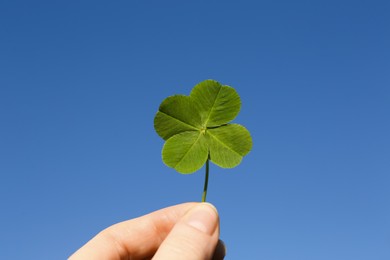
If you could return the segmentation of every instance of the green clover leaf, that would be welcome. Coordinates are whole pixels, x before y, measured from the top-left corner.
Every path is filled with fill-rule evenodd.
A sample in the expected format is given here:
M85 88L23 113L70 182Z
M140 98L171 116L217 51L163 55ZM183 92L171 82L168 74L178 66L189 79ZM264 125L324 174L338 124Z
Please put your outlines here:
M235 119L239 112L241 107L241 103L240 98L235 89L229 86L223 85L214 80L206 80L196 85L192 90L189 96L179 95L170 96L162 102L154 119L154 127L159 136L166 140L162 152L162 158L164 163L168 166L173 168L180 173L187 174L192 173L198 170L206 163L206 181L208 177L208 163L210 159L215 164L223 168L232 168L240 164L241 160L252 149L252 140L249 131L241 125L229 123Z

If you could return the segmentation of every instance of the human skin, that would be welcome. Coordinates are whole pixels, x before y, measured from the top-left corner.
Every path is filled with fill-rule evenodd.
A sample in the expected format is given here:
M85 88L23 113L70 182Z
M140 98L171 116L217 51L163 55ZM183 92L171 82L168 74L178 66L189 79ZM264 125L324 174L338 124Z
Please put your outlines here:
M167 259L172 260L194 260L223 259L225 252L223 244L219 239L219 232L220 232L218 212L214 206L208 203L198 203L194 202L181 204L162 209L143 216L116 224L102 231L93 238L71 256L69 260L90 259L146 259L163 260Z

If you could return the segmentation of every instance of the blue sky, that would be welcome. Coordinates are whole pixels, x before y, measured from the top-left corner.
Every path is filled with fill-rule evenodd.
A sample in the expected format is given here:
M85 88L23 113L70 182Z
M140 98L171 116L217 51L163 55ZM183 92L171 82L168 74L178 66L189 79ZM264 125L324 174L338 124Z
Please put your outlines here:
M218 207L221 219L221 237L228 246L228 259L304 260L390 259L390 119L390 1L336 1L31 1L1 1L0 9L0 259L64 259L102 229L112 224L181 202L200 200L203 187L204 170L191 175L182 175L163 165L160 154L163 142L153 130L153 119L161 101L171 94L188 94L196 83L210 78L235 87L242 99L242 109L235 122L245 125L251 132L254 143L253 149L238 167L226 171L211 164L208 200Z

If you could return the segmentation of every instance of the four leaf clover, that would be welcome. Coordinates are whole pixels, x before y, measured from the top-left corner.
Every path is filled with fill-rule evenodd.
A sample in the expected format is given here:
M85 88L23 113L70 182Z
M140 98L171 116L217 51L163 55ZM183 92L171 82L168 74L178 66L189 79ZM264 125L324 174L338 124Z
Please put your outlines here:
M192 173L200 169L209 160L215 164L223 168L232 168L240 164L241 160L252 149L252 140L249 131L243 126L238 124L230 123L239 113L241 106L240 98L235 89L229 86L223 85L214 80L206 80L196 85L192 90L189 96L181 95L175 95L167 98L162 102L154 119L154 127L159 136L166 140L162 150L162 158L164 163L168 166L173 168L178 172L186 174Z

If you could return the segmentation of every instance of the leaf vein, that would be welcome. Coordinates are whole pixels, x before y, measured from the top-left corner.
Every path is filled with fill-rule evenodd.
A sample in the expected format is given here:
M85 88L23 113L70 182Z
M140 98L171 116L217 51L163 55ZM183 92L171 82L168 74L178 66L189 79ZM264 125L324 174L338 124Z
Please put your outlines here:
M217 141L223 146L227 148L229 150L233 152L241 157L243 156L236 151L227 145L214 135L209 131L208 133L209 133L211 137L212 137Z
M197 143L201 136L201 134L200 132L197 138L193 144L191 146L181 158L175 165L174 168L176 168L183 160L194 146Z
M221 93L222 87L221 85L220 87L217 94L215 99L214 100L213 104L210 109L209 113L205 122L205 126L207 126L209 119L210 121L211 114L218 98L219 94Z
M159 112L175 120L176 121L180 122L181 123L194 129L195 130L199 130L197 127L187 123L179 119L168 114L164 112L161 111Z

